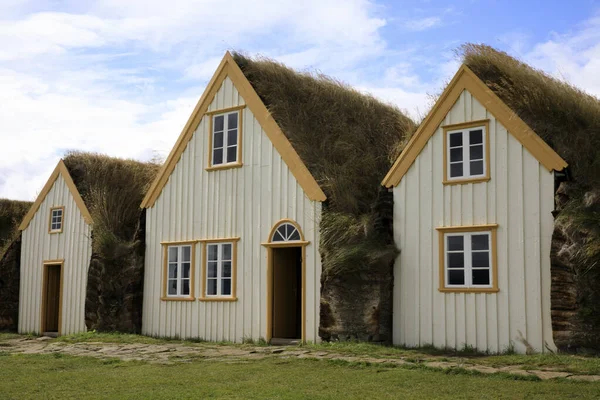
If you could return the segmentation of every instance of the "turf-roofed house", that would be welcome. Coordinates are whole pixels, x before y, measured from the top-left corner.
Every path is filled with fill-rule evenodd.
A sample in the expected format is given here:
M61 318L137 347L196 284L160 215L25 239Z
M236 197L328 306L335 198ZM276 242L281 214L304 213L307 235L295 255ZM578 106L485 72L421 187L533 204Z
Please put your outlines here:
M140 331L143 264L143 241L136 238L140 236L140 219L139 203L158 169L158 165L114 158L98 154L70 152L57 166L19 226L21 233L20 275L18 317L18 332L23 333L52 334L57 335L78 333L89 328L105 330Z
M234 341L283 339L313 341L335 334L376 338L391 333L391 267L396 251L391 240L391 203L379 184L395 157L395 151L415 125L396 109L322 75L296 72L276 62L227 53L203 94L167 160L141 205L146 209L146 257L142 332L147 335ZM345 279L353 285L335 285ZM381 211L389 208L388 219Z
M598 293L600 249L600 230L598 222L599 134L600 109L598 100L567 84L554 79L503 53L483 45L466 45L462 47L463 64L384 179L383 185L394 189L394 238L400 251L395 268L394 305L394 343L412 346L430 345L454 348L472 347L482 351L499 352L512 349L518 352L545 352L577 346L598 347Z

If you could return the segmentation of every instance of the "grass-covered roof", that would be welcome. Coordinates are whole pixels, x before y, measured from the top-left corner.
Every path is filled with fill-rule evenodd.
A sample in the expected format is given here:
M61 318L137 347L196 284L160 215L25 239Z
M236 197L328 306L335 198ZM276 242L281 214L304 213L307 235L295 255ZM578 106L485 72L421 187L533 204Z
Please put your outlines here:
M5 199L0 199L0 258L2 258L3 253L13 240L15 239L19 232L18 227L21 221L30 208L32 204L31 202Z
M339 275L346 272L367 269L376 264L387 265L397 251L388 238L382 238L376 227L378 216L377 204L380 199L380 183L417 125L396 107L378 100L372 96L361 92L335 79L319 73L299 72L267 58L253 58L234 52L232 56L327 197L321 221L321 248L325 276Z

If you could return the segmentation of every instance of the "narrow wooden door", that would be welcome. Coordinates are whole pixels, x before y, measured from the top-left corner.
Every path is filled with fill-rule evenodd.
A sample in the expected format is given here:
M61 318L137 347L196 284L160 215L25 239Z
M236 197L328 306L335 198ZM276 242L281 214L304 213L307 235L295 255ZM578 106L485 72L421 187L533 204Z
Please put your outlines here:
M61 265L47 265L45 269L46 277L45 281L46 283L44 292L45 308L43 317L44 325L42 328L44 332L59 332L60 294Z
M273 249L273 317L272 315L273 327L272 336L275 338L299 339L301 335L301 249L297 247Z

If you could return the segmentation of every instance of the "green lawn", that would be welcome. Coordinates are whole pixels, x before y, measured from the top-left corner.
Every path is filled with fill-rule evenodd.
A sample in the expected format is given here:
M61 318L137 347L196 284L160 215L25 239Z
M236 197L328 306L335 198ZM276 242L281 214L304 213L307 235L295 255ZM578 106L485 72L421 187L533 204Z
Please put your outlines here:
M414 398L418 399L455 398L473 399L490 398L501 399L537 398L556 399L597 398L600 394L600 384L564 381L534 381L510 380L501 376L490 377L465 374L449 374L421 369L408 369L314 360L270 358L246 362L198 361L168 365L66 356L60 354L30 355L0 353L0 391L2 399L52 398L69 399L95 398L150 399L185 398L345 398Z

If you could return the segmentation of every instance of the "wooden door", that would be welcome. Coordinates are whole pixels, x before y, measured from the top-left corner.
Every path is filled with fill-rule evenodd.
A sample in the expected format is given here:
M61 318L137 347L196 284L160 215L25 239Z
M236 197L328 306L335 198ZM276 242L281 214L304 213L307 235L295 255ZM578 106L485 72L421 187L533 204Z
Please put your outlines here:
M288 248L279 248L273 249L273 317L272 315L273 326L272 337L276 338L299 339L301 335L301 248L297 247L292 247Z
M45 306L43 312L43 321L44 323L42 327L43 332L59 332L60 300L60 290L61 286L60 282L61 276L61 265L46 265L45 270L45 275L44 302Z

